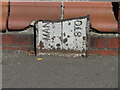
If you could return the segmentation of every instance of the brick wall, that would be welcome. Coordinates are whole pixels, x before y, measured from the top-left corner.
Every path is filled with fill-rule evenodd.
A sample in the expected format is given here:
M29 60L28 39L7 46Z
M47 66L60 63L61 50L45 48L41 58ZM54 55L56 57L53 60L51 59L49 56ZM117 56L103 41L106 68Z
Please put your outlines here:
M120 55L120 36L117 35L119 34L115 34L105 33L107 34L101 33L103 34L95 33L91 33L90 36L90 45L89 52L90 54L105 55ZM33 34L25 33L1 33L0 36L0 41L3 41L1 42L0 43L0 49L7 50L5 49L10 50L18 50L29 51L34 50L34 36ZM120 7L119 9L119 28L120 26ZM120 6L120 1L119 4ZM119 30L120 32L120 27Z
M104 55L117 55L119 54L120 56L120 53L117 52L120 50L120 37L116 36L119 34L105 34L91 33L90 36L90 43L89 54ZM0 42L0 49L7 50L17 50L28 51L32 51L30 50L34 51L34 35L32 34L16 34L10 33L12 34L0 34L0 38L2 42L1 44Z
M3 41L1 42L0 43L0 49L7 50L20 50L27 51L34 50L34 35L32 34L20 34L16 33L18 34L0 34L0 41Z
M90 35L90 54L105 55L120 55L120 36L117 35L119 34L111 34L107 33L109 34L99 34L93 35L95 34ZM118 22L118 30L120 33L120 1L119 3L119 7Z
M92 35L90 35L90 54L105 55L118 55L119 54L120 55L118 51L119 51L120 47L120 41L119 43L120 37L118 37L118 34L95 34L97 35L94 34Z

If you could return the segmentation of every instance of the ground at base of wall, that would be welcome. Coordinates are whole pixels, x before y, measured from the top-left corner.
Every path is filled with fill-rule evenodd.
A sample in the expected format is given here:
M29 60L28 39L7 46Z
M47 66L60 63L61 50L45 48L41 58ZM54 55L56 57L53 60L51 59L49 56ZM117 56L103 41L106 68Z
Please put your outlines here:
M8 50L3 50L3 54L2 59L3 59L2 66L3 73L2 71L3 78L2 76L3 84L2 82L3 88L117 88L118 86L118 57L116 56L108 56L94 55L87 57L89 58L78 57L80 58L75 58L51 56L41 56L42 60L38 60L38 57L25 55L23 52L14 51Z

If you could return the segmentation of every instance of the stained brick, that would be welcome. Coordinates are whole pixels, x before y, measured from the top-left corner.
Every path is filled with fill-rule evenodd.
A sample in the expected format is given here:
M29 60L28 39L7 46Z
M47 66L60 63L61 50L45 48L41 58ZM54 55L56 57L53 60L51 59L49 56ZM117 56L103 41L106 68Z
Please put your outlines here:
M29 51L33 50L33 47L26 47L22 46L24 47L18 47L20 46L16 47L6 46L7 47L2 46L4 47L0 47L0 51L1 49L4 50L18 50L25 51Z
M102 36L95 34L97 35L93 35L89 36L91 37L90 41L90 45L91 51L90 49L90 54L103 55L118 55L118 46L120 51L120 37L119 40L116 36L116 39L114 35L114 37L110 36L110 38L108 34L108 36L104 36L100 35ZM3 44L3 47L0 47L0 49L7 50L19 50L26 51L33 50L34 48L34 40L33 35L29 34L18 34L20 33L16 34L12 33L13 34L3 34L1 35L0 33L0 41L4 41L2 42L4 43L0 43L1 45ZM120 56L120 53L119 54Z
M107 43L107 47L110 48L118 48L118 45L120 45L120 42L117 41L120 40L120 38L109 38Z
M34 44L33 41L34 43L34 38L32 34L30 35L31 34L26 35L28 34L4 34L0 35L0 40L2 40L2 44L0 41L0 44L5 45L33 45Z
M102 49L104 50L90 50L90 54L101 55L118 55L118 51L116 50L106 50ZM119 52L119 54L120 54L120 53Z
M105 38L97 37L99 38L95 37L91 37L90 43L90 47L93 48L105 48Z
M0 43L2 46L0 46L0 49L7 50L18 50L27 51L34 50L34 36L31 34L0 34L0 41L3 41L1 42Z

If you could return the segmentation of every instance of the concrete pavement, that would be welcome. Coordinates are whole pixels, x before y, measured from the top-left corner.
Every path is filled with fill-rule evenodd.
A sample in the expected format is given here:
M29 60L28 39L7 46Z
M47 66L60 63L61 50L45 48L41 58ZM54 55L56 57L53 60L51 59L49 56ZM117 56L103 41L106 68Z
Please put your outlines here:
M2 89L2 50L0 50L0 90Z
M3 88L117 88L118 86L118 57L116 56L96 56L98 55L89 56L88 58L78 57L80 58L75 58L71 57L71 58L66 57L50 56L44 55L46 56L40 56L44 59L42 61L38 61L37 59L38 57L31 55L29 56L22 52L16 51L3 51L3 63L2 61L3 69L2 67L3 73L3 78L2 76L3 82Z

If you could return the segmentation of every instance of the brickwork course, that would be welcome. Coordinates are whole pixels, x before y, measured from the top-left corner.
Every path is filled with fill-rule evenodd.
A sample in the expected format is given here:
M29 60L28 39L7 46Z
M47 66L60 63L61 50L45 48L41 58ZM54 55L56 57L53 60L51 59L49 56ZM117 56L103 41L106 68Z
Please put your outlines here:
M26 24L27 26L30 26L28 24L30 24L30 23L27 23L25 22L25 23L21 24L21 22L24 22L19 20L24 20L24 18L21 18L24 17L24 15L21 16L21 15L20 15L16 17L17 19L14 19L15 17L14 15L16 15L16 13L13 13L11 12L10 13L7 11L12 10L11 8L9 9L10 6L10 3L6 2L6 4L0 4L0 5L5 5L4 7L5 7L6 10L4 10L5 11L5 15L2 15L4 19L3 21L6 21L6 22L4 22L4 23L2 22L2 24L3 25L1 30L3 31L0 33L0 41L2 41L2 42L0 42L0 49L3 49L4 51L6 48L7 50L23 50L23 51L34 51L35 50L34 43L36 42L34 41L34 31L33 31L33 28L28 28L28 29L25 27L23 25L25 25ZM117 29L113 29L113 32L111 30L109 31L109 28L114 28L114 26L111 25L116 25L116 24L111 24L108 28L108 31L106 32L107 29L101 29L101 31L98 30L95 30L95 32L90 32L90 44L89 44L89 54L97 54L97 55L120 55L119 50L120 50L120 36L118 35L118 32L120 31L120 28L118 28L118 30ZM54 6L54 9L52 8L49 11L51 10L52 11L55 10L55 8L58 10L54 11L53 15L51 12L50 13L46 11L47 9L45 10L45 12L41 14L41 12L44 12L42 11L42 8L40 13L38 13L38 15L39 17L36 17L35 15L32 16L35 17L37 21L37 19L41 19L44 18L44 19L47 18L52 20L56 20L56 19L58 20L61 19L61 13L62 11L61 11L61 5L63 3L59 2L58 4L54 4L55 6ZM119 9L118 20L115 20L115 15L114 18L112 20L115 20L115 23L117 22L118 24L117 25L119 25L118 27L120 27L120 9ZM27 18L27 21L32 22L32 20L33 18ZM104 26L105 26L105 28L107 28L107 26L104 25L109 25L107 23L104 24L103 22ZM47 17L45 16L48 13L50 17ZM32 12L29 13L31 13L35 11L33 9ZM41 7L43 8L42 4L41 4ZM27 12L26 12L26 17L27 17ZM43 16L39 16L40 14ZM46 4L46 7L47 7L47 4ZM53 16L51 16L51 13ZM33 6L36 4L32 5ZM78 9L75 8L76 10ZM20 8L19 6L18 8ZM76 13L75 15L77 15ZM8 15L7 17L6 15ZM54 17L57 16L57 17ZM14 4L14 2L13 3ZM120 3L119 4L120 5ZM13 10L14 11L14 9Z

